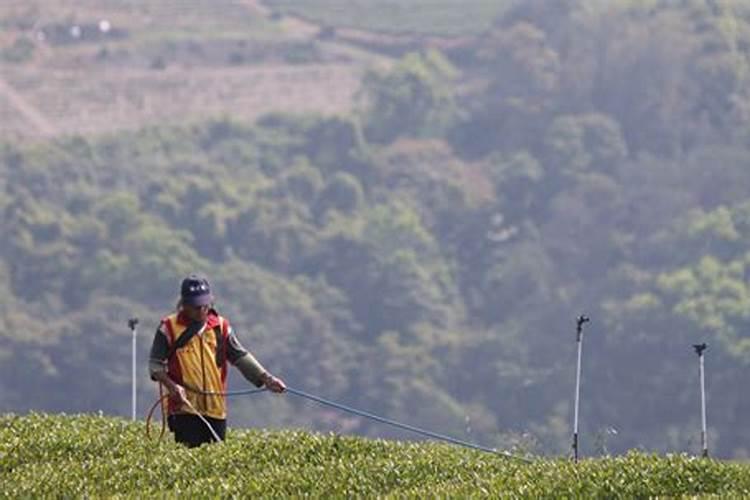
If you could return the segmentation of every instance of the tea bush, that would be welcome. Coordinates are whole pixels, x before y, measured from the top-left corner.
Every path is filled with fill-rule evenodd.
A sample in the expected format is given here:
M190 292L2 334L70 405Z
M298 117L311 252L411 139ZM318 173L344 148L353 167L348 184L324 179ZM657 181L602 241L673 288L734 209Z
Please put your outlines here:
M31 414L23 416L7 415L0 418L0 498L110 496L141 497L161 496L174 497L295 497L310 496L319 498L361 496L434 497L499 496L535 498L685 496L718 495L723 496L750 496L750 465L702 459L683 455L659 456L633 452L621 457L585 460L575 466L570 460L538 458L530 464L443 444L424 442L397 442L300 431L230 430L226 443L189 450L174 443L169 435L161 441L146 439L144 423L97 415Z

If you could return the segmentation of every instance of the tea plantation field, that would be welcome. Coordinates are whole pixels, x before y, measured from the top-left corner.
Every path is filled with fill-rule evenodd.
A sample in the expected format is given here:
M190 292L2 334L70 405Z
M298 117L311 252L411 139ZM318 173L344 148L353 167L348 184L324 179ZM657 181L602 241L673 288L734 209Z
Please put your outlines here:
M299 431L230 430L226 443L187 450L165 438L162 442L146 439L144 423L91 415L55 415L31 414L24 416L7 415L0 417L0 498L116 496L133 497L294 497L337 498L354 496L441 497L485 496L522 498L692 496L747 497L750 493L750 464L715 461L680 455L657 456L632 452L624 457L584 460L578 466L565 459L533 459L531 464L442 444L396 442Z

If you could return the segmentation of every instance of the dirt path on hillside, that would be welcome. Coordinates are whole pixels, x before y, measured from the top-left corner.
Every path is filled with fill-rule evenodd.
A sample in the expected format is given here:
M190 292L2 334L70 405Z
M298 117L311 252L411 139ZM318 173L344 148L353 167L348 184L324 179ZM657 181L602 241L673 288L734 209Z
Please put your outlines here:
M350 43L347 38L354 41L369 41L382 39L384 35L351 28L336 28L336 40L322 41L317 42L333 51L364 61L370 64L385 68L390 67L393 63L393 58L373 51L364 49L361 45ZM303 39L309 39L318 38L323 26L314 22L301 17L289 14L284 14L279 21L280 26L284 33L292 38ZM243 4L258 14L270 19L273 15L274 11L261 0L242 0Z
M56 127L47 118L40 110L29 102L0 76L0 93L16 111L25 118L25 120L35 128L37 133L44 136L51 136L57 133Z
M316 24L295 16L284 15L281 21L281 26L285 33L294 38L312 38L318 35L320 31L320 26ZM243 3L259 14L270 19L273 14L273 10L269 7L259 0L243 0Z

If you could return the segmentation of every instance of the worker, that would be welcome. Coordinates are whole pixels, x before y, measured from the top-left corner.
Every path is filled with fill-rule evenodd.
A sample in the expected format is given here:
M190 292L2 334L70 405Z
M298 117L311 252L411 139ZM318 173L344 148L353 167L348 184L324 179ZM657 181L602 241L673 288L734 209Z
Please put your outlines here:
M180 297L175 312L163 318L155 334L150 353L149 368L151 379L163 384L169 393L167 423L177 442L193 448L208 442L225 439L227 410L226 399L227 363L234 365L246 379L257 387L264 387L275 393L282 393L287 389L284 381L273 375L247 350L240 343L229 321L218 313L214 307L214 299L209 282L205 277L192 273L181 282Z

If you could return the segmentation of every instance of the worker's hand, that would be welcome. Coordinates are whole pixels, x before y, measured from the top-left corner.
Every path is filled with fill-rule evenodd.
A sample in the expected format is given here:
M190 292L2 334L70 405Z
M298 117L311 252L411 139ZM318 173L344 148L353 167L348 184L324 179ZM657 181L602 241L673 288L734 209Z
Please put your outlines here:
M277 393L283 393L286 389L286 385L283 380L272 375L266 372L263 377L264 386L272 392Z
M187 398L185 389L181 385L173 384L173 388L170 392L170 397L178 402L182 405L187 406L191 406Z

